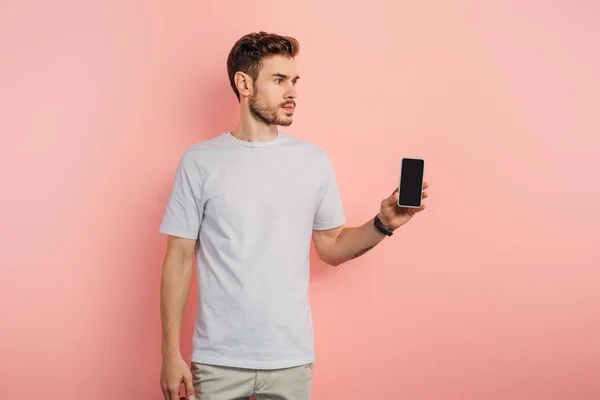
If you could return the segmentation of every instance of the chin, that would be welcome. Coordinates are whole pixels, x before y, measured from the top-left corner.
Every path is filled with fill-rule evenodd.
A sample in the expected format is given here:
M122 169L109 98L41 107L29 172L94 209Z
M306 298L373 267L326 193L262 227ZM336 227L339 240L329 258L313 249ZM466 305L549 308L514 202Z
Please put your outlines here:
M288 126L292 124L293 120L292 116L288 114L286 117L278 117L276 120L276 124L280 126Z
M291 120L281 121L283 120L278 121L278 123L277 125L286 127L291 125L293 121L290 119Z

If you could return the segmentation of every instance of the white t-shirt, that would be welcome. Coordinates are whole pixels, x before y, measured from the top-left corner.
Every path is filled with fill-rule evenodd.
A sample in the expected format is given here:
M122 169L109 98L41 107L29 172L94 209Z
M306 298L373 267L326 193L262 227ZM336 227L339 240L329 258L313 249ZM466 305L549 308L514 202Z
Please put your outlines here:
M276 139L264 142L250 142L238 139L228 132L193 145L183 154L177 167L174 183L160 229L165 234L198 240L196 255L199 290L199 302L194 327L192 362L256 369L272 369L296 366L314 361L313 326L308 294L310 245L312 230L330 229L344 224L346 220L333 167L327 154L320 147L279 131Z

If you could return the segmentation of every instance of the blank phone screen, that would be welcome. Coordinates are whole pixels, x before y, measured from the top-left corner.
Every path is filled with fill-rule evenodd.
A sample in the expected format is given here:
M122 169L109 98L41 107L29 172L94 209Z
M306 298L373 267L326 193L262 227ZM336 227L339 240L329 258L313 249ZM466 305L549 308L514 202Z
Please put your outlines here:
M400 206L415 207L420 207L422 198L422 189L424 170L424 160L418 159L412 159L406 158L402 161L400 182L399 189L399 199L398 203Z

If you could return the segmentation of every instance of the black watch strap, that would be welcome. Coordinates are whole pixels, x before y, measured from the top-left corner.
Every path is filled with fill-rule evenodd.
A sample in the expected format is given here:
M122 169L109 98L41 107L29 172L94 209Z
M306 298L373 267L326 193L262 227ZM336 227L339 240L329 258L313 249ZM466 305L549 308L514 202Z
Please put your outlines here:
M380 220L378 215L376 215L374 219L374 226L381 232L388 236L392 236L393 234L393 232L386 227Z

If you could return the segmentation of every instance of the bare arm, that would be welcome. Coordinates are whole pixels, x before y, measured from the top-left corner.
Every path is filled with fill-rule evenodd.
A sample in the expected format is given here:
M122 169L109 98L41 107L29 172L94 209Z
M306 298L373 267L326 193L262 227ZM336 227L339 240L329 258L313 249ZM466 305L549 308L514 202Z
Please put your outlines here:
M167 243L167 249L162 268L161 291L162 355L180 355L180 337L185 307L189 291L193 269L193 260L195 240L180 238L173 236L168 236Z
M337 266L345 262L363 255L383 240L387 236L374 227L373 218L358 227L348 227L342 226L328 230L313 230L313 240L318 254L321 259L330 265ZM407 223L417 213L425 209L425 203L418 209L405 208L397 206L398 198L398 188L395 188L391 195L381 201L379 218L383 225L392 231ZM423 183L422 199L428 198L428 193L424 190L429 187L428 181Z
M374 247L384 239L386 235L377 230L373 224L372 219L358 227L345 227L343 226L329 230L313 231L313 240L318 254L321 259L330 265L337 266L345 262L358 257L364 254Z

